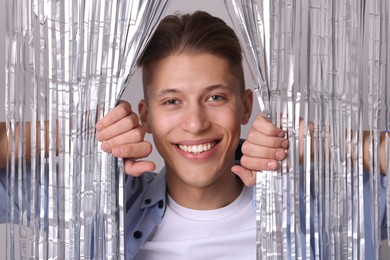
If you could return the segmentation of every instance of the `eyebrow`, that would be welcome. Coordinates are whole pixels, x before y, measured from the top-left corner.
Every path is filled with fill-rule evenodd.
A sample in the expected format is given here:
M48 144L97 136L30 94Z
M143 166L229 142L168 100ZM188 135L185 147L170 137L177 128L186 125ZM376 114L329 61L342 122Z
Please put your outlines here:
M170 89L164 89L160 91L157 94L156 92L156 97L164 96L165 95L175 93L177 93L181 92L177 89L172 88Z
M212 85L205 88L201 91L204 93L210 92L219 89L221 89L229 91L233 91L232 87L227 85L219 84L215 84L217 85ZM157 97L160 97L169 94L174 94L182 92L178 89L174 88L168 88L170 89L165 89L160 91L157 93L156 94Z
M205 92L209 92L211 91L220 89L225 90L231 92L234 90L232 86L228 85L220 84L216 84L218 85L212 85L208 87L203 91Z

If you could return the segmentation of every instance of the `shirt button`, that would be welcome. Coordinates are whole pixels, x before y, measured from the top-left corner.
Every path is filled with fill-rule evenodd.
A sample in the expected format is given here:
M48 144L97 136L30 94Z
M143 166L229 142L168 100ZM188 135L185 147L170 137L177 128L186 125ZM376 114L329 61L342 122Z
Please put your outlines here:
M159 209L163 208L164 204L164 201L162 200L161 199L158 203L158 208L161 208Z
M136 231L133 233L133 237L136 239L138 239L142 237L142 232L140 231Z
M151 203L151 199L145 199L144 203L146 204L150 204Z

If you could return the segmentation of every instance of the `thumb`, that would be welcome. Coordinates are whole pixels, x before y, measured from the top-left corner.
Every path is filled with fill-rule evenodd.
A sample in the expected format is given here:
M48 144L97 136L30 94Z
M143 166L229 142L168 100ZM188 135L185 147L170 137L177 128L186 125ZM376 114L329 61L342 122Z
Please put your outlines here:
M234 173L240 177L240 178L247 187L252 186L256 184L256 172L254 171L249 170L243 167L238 165L234 165L231 169L233 173Z
M156 165L153 162L144 160L134 160L126 158L125 160L124 158L124 167L125 173L132 176L137 177L143 174L144 172L153 171L156 169Z

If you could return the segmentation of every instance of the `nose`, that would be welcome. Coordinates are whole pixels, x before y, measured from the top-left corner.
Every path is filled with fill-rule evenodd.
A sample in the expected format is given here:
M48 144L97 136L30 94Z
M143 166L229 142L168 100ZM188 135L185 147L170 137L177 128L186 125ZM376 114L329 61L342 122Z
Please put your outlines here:
M210 120L207 114L205 107L200 104L190 104L192 105L187 105L183 114L182 113L181 128L185 131L193 134L197 134L209 129L210 125Z

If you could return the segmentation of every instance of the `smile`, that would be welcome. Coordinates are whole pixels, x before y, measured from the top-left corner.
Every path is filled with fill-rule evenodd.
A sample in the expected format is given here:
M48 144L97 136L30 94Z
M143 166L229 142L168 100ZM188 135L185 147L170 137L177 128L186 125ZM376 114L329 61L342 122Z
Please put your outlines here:
M215 146L216 142L210 142L212 143L208 143L197 145L178 145L179 149L183 150L183 151L195 154L199 154L203 152L209 151L210 150Z

